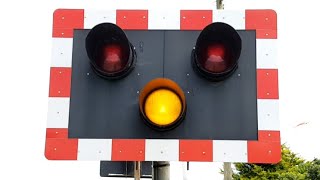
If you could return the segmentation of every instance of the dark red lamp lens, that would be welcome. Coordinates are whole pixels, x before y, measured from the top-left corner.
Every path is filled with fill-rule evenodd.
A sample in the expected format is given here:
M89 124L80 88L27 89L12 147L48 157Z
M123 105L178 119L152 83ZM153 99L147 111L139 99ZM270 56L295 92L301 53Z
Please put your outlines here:
M240 56L241 50L241 39L235 29L228 25L224 23L213 23L204 28L197 40L196 46L193 52L192 61L195 69L199 74L208 79L214 81L220 81L225 79L231 75L236 69L238 65L238 60Z
M101 76L108 79L116 79L121 78L127 75L133 69L135 62L135 53L132 45L131 45L122 29L114 24L108 23L104 23L96 26L91 30L87 36L86 41L86 46L87 54L90 60L92 66L96 73Z

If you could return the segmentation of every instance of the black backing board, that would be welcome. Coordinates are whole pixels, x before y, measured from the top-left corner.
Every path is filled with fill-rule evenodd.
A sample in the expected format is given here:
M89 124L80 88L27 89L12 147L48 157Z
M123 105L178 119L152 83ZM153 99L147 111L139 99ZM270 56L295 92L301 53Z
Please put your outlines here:
M207 81L194 72L191 65L191 52L200 31L151 30L147 31L125 31L130 42L136 47L137 61L135 69L124 79L110 81L97 76L91 69L85 48L85 39L89 30L75 30L74 35L72 65L72 80L69 123L69 138L137 139L204 139L227 140L257 140L258 125L257 118L256 71L256 40L255 31L237 31L242 39L242 51L239 61L239 67L231 77L224 81L217 83ZM187 111L185 120L175 129L163 132L156 131L145 125L139 114L138 99L140 90L151 80L158 77L165 77L174 80L185 92L187 104Z

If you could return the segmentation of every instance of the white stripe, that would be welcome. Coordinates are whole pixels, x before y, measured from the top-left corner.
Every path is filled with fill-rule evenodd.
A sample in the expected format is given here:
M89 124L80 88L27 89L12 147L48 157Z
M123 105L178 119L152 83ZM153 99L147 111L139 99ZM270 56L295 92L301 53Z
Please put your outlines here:
M48 105L47 124L47 128L68 128L69 106L69 98L59 98L55 97L53 98L49 97Z
M214 10L213 13L213 22L222 22L226 23L230 25L235 29L238 30L245 29L245 11L243 10L239 11L231 10Z
M146 142L146 148L145 161L179 161L179 140L155 140L147 139Z
M53 38L52 41L52 54L51 67L71 67L72 63L72 53L73 39L71 38Z
M154 9L148 11L148 28L151 29L163 29L167 30L174 29L180 29L180 10L176 9Z
M90 29L94 27L96 25L102 23L108 22L116 24L116 10L112 10L108 9L110 10L85 10L84 21L84 28L86 29Z
M213 157L214 161L219 162L248 162L247 153L247 141L219 140L214 140L213 143Z
M280 130L279 111L279 102L278 100L260 99L256 102L258 102L258 130Z
M112 139L79 139L78 144L78 160L111 160L112 144Z
M257 38L256 43L257 51L256 49L257 55L257 68L262 69L276 69L277 67L277 40L275 39L258 39Z

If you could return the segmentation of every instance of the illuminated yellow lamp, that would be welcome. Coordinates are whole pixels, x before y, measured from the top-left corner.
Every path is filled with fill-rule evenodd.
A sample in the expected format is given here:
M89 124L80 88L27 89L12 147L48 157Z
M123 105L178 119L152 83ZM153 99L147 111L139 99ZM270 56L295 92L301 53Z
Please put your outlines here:
M160 89L153 91L148 97L147 95L146 101L144 107L146 116L147 116L150 121L157 125L164 126L170 125L171 124L178 120L182 110L182 104L180 99L178 95L174 92L170 90L166 89Z
M139 107L141 116L144 121L152 128L159 130L169 130L179 125L180 121L181 123L184 118L186 113L186 99L183 91L178 84L171 80L166 78L156 78L147 83L141 91L139 98Z

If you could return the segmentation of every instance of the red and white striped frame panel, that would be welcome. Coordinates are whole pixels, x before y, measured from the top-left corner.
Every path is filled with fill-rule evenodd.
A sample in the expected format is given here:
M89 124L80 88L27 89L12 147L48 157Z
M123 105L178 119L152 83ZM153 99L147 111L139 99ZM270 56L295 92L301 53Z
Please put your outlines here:
M49 160L100 160L123 161L206 161L235 162L264 163L276 163L281 159L280 126L278 115L278 72L276 61L277 15L273 10L245 10L237 11L215 10L118 10L103 10L99 11L78 9L59 9L54 12L53 31L53 42L50 78L49 106L46 138L45 155ZM210 23L219 21L228 23L236 29L256 30L257 60L257 93L258 115L258 141L230 140L185 140L173 139L169 140L141 139L68 139L68 124L70 91L73 29L89 29L102 22L112 22L124 29L167 29L200 30Z

